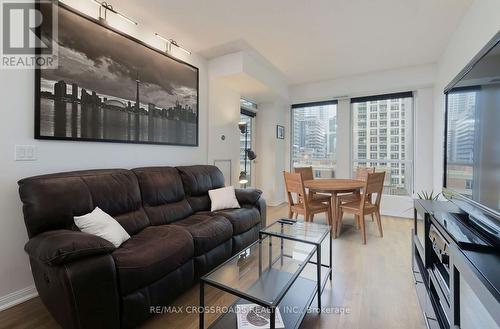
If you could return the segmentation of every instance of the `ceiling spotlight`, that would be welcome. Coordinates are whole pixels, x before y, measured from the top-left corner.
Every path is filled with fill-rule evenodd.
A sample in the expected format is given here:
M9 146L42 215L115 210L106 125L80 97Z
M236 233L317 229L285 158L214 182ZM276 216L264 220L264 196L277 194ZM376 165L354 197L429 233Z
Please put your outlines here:
M176 47L180 50L190 55L191 53L192 52L179 45L176 41L172 39L168 39L162 36L157 33L155 33L155 36L162 40L166 42L166 50L167 52L171 52L171 47L172 45Z
M100 2L96 0L90 0L94 3L100 6L99 9L99 18L105 20L107 20L107 11L109 11L115 14L119 17L134 25L138 25L138 23L130 18L122 14L114 9L112 5L111 5L106 2ZM104 9L104 15L103 17L100 10Z

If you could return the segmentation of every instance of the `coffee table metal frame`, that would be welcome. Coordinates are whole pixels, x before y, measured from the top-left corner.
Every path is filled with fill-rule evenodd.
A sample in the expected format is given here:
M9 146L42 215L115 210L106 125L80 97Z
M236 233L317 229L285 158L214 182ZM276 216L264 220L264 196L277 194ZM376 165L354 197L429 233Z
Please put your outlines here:
M259 243L259 273L262 273L262 243L268 238L269 248L269 269L279 260L283 266L284 257L292 258L293 256L284 253L284 239L290 240L307 244L314 246L300 266L295 272L292 277L282 290L280 294L271 302L261 299L208 278L212 273L218 270L238 257L244 250L234 255L229 259L205 275L200 279L199 328L204 329L205 284L215 287L223 291L244 299L264 307L269 310L270 318L270 328L275 329L276 313L276 308L293 285L304 269L308 264L312 264L316 265L317 279L317 285L315 290L317 290L318 312L321 313L321 295L328 280L332 281L332 241L331 228L325 224L328 228L315 242L298 238L292 235L288 235L284 233L284 225L296 225L280 223L282 228L282 233L264 231L271 226L278 224L276 222L259 231L259 240L253 243L245 249L251 248L255 244ZM322 264L321 257L321 245L327 235L330 235L329 248L329 265ZM274 259L272 256L272 237L278 237L280 241L280 255ZM328 269L325 279L321 281L321 268L322 266ZM310 306L314 298L314 293L306 304ZM317 256L315 262L312 259L315 252ZM305 315L305 313L303 313L299 322L300 323Z

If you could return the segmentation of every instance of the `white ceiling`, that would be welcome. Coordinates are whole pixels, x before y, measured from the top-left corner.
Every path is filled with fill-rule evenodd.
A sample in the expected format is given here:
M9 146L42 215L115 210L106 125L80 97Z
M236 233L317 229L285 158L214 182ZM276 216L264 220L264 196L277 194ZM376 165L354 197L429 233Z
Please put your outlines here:
M283 73L289 84L295 84L336 78L370 72L432 63L437 61L464 13L473 0L167 0L116 0L111 2L117 9L164 35L174 39L187 48L205 57L210 58L243 48L250 48L258 52Z

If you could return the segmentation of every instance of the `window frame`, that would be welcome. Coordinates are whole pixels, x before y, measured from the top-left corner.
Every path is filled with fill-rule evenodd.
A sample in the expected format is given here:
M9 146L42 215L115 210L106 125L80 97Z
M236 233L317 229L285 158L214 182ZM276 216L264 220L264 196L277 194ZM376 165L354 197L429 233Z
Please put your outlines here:
M415 190L415 149L416 141L415 137L416 129L416 97L418 97L413 91L405 92L391 93L372 96L352 97L346 99L349 103L348 119L349 121L349 134L347 138L349 145L349 171L351 178L353 175L353 166L356 161L360 165L374 164L387 166L389 171L394 164L402 172L412 174L404 179L409 183L408 190L408 195L396 195L386 194L392 197L401 197L410 198L414 196ZM353 101L358 103L376 100L383 101L379 105L379 115L378 122L385 121L385 125L378 124L379 133L377 135L379 139L378 143L385 146L386 157L372 160L367 158L361 159L354 153L353 144L354 140L353 131ZM407 119L411 120L411 124L407 128L412 130L408 136L412 138L410 146L405 150L407 159L391 160L388 141L391 136L390 117L392 98L411 98L411 113L405 115ZM290 106L290 128L289 159L289 169L293 172L293 137L294 115L293 108L300 107L305 107L317 105L333 104L337 104L337 121L339 116L339 103L336 99L324 101L294 104ZM359 107L360 112L366 116L364 122L364 128L368 132L370 110L369 106ZM396 128L400 137L401 142L405 141L405 136L400 135L405 129ZM358 136L358 140L364 140L363 145L367 145L366 141L368 137L368 133L363 137ZM406 124L409 120L401 121L405 116L404 114L400 114L400 124ZM370 151L365 148L362 152L368 156ZM406 105L401 106L401 102L395 102L402 108ZM342 156L337 152L336 157ZM385 134L380 133L381 129Z
M253 147L255 142L254 137L255 139L256 119L257 113L242 106L240 108L240 120L242 115L250 118L250 124L249 143L248 148L254 150L256 149L251 147ZM248 186L252 186L253 179L255 174L255 167L252 160L247 160L248 167L247 168L248 172L247 173L248 183L242 185ZM239 166L239 170L238 174L245 169L241 165L241 144L240 145L240 156L238 164ZM241 141L241 132L239 138L239 144Z

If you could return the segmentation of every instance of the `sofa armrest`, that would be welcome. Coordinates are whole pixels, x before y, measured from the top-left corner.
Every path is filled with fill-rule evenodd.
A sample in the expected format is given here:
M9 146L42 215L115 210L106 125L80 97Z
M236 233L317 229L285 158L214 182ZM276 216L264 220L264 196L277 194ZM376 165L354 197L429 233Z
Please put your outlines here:
M235 189L236 198L240 204L247 204L252 205L259 209L261 217L261 228L264 228L266 225L266 204L265 200L262 195L262 191L258 189L254 188L246 188L244 189Z
M113 258L110 254L102 254L78 259L68 263L57 265L48 265L30 256L30 264L36 288L43 303L62 328L69 329L82 329L86 328L101 329L120 329L120 298L116 268Z
M239 189L235 189L236 198L240 204L243 204L256 205L258 200L261 196L262 195L262 191L258 189L254 188L246 188L242 189L238 188Z
M108 241L97 236L78 231L66 230L63 229L44 232L30 239L25 246L25 250L30 257L42 263L53 266L68 263L84 257L111 253L115 248L113 244Z
M258 208L261 215L261 229L265 228L267 225L267 207L265 199L262 196L258 199L257 204L257 208Z

